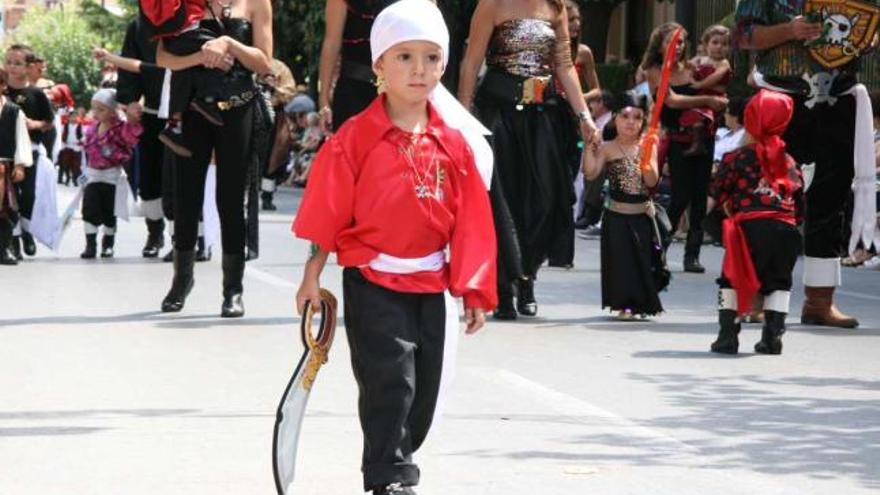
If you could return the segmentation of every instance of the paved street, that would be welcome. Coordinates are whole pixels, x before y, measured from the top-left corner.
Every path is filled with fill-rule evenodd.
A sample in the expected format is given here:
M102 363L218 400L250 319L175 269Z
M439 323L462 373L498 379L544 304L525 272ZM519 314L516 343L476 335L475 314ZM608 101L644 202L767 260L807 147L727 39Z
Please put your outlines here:
M667 312L653 321L620 323L599 309L598 241L578 240L575 270L545 270L537 286L541 318L503 324L493 322L479 335L462 339L456 379L444 416L418 457L423 472L421 494L551 495L870 494L880 489L880 272L846 269L840 306L861 319L863 328L850 331L802 327L791 317L782 357L756 356L750 351L761 330L754 324L742 332L744 354L726 359L706 352L716 332L714 275L681 275L681 246L675 245L670 256L675 275L670 291L662 295ZM79 220L69 231L58 258L42 248L37 257L17 267L0 267L0 495L192 495L203 494L264 495L274 493L270 459L273 422L278 400L301 351L292 298L308 248L289 234L298 195L286 190L279 195L280 212L262 216L262 258L247 266L244 320L220 320L220 258L196 266L196 285L182 314L166 315L157 311L171 278L171 265L139 257L146 230L141 219L120 225L116 259L85 262L77 258L83 243ZM356 391L341 323L336 343L315 387L301 438L297 494L360 494L360 434L356 416ZM341 295L339 269L330 267L323 278L325 286ZM703 261L713 273L719 268L721 250L709 247ZM798 282L791 305L799 311L801 298Z

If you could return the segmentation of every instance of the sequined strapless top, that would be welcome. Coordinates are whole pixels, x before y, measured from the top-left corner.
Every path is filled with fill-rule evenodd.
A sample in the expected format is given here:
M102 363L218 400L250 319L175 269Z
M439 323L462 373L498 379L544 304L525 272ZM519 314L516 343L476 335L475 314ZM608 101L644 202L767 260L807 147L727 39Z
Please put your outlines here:
M647 200L648 196L648 191L643 181L642 176L637 163L635 164L628 163L626 159L622 158L606 161L606 169L609 182L609 188L612 198L619 201L632 202L625 200L630 199L634 202Z
M512 19L501 23L495 27L490 43L487 58L488 68L504 71L514 75L525 77L548 76L553 72L556 35L552 26L548 21L537 19Z

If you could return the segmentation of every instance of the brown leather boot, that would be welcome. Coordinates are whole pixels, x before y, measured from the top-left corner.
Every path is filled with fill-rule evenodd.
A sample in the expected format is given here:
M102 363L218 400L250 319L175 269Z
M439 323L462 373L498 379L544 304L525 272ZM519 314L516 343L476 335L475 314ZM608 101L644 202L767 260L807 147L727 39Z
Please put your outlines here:
M801 324L842 328L856 328L859 323L856 319L840 312L834 304L833 299L834 287L805 287L805 299L802 310L801 319Z

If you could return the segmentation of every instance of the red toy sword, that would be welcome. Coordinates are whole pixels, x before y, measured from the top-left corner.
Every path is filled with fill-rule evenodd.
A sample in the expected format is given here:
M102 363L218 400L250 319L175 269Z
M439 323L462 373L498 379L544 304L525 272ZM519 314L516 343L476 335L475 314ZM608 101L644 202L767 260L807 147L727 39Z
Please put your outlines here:
M680 28L673 32L671 39L666 51L661 72L661 77L649 125L642 142L640 169L644 171L649 169L654 150L657 145L659 138L659 128L661 112L669 89L670 81L673 65L676 61L678 57L678 46L684 30Z

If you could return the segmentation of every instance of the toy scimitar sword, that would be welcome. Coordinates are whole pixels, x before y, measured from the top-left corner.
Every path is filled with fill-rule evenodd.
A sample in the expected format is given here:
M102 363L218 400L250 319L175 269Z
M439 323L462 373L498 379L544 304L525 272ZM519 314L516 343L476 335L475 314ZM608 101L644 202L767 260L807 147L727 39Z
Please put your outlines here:
M327 362L329 352L334 336L336 321L337 300L329 291L321 289L320 318L317 335L312 334L315 305L310 301L306 305L300 328L305 349L283 394L277 412L273 442L273 470L278 495L286 495L290 493L294 477L298 442L308 400L314 381L321 366Z

